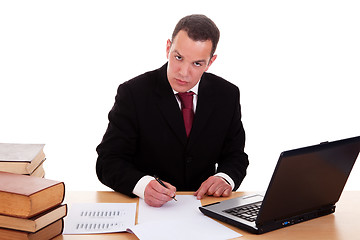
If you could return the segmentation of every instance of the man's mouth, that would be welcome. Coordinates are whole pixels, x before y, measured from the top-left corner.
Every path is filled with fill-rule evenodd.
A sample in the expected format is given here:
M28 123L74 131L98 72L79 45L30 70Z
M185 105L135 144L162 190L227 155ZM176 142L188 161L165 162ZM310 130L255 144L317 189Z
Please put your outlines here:
M185 81L181 80L182 79L175 78L178 83L178 84L183 85L187 84L189 82Z

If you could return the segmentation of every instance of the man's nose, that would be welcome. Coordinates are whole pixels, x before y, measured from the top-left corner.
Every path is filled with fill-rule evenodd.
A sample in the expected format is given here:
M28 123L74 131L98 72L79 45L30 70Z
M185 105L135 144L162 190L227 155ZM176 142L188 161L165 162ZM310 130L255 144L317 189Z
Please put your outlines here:
M185 63L184 63L182 64L181 64L179 73L184 77L187 77L189 74L190 68L189 64Z

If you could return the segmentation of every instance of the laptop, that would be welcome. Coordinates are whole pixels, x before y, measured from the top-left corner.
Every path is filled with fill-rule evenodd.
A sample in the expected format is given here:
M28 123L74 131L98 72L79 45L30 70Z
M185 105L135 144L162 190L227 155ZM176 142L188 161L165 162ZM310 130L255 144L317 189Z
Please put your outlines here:
M317 145L286 151L281 153L267 190L264 195L260 194L239 197L199 207L200 211L204 214L208 216L230 224L239 228L253 233L260 234L285 227L336 212L335 211L335 204L339 199L349 175L359 154L360 148L360 136L352 138L344 139L332 142L325 142Z

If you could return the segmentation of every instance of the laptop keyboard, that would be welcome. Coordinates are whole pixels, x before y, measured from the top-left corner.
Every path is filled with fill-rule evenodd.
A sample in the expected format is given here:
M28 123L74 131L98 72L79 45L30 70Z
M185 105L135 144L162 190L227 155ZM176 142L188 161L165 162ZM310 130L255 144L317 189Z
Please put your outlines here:
M262 202L258 202L250 205L242 206L241 206L225 210L222 211L224 212L233 215L248 221L253 222L256 220L259 210L261 206Z

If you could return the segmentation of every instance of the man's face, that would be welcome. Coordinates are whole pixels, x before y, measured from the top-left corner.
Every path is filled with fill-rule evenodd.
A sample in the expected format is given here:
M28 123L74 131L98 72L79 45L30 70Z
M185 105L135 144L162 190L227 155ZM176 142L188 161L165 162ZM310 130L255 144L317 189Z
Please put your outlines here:
M167 76L170 84L173 89L178 92L185 92L189 90L195 86L199 81L203 73L208 70L210 66L216 58L215 54L211 59L210 56L212 48L212 43L210 40L204 41L194 41L188 37L187 32L181 30L175 37L172 42L168 39L166 50L168 61Z

